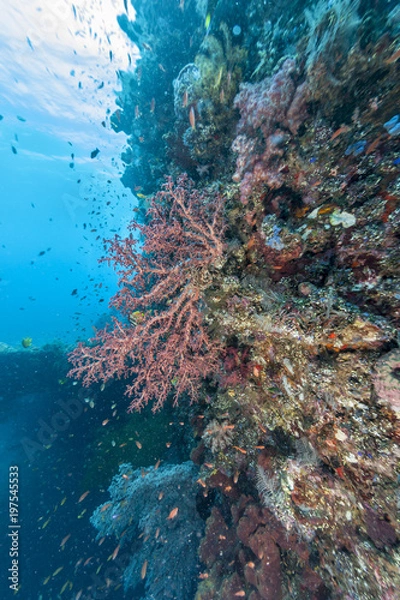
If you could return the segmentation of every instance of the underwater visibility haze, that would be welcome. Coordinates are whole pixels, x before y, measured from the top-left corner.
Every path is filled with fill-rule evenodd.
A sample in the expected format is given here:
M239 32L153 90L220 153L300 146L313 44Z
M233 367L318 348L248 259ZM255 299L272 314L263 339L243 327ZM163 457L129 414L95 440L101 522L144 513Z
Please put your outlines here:
M1 519L1 597L29 600L397 600L400 587L400 335L400 3L386 0L236 0L17 0L2 7L0 78L1 233L0 422L2 458Z

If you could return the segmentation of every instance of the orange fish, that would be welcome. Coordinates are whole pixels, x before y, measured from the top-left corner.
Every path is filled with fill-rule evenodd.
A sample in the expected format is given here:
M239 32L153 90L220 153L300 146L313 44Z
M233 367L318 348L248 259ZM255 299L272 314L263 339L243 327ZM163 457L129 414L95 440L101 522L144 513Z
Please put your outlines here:
M369 144L365 151L366 155L368 155L374 151L379 145L381 141L381 136L378 136L373 142Z
M162 460L158 459L155 465L154 469L157 470L159 468L161 461Z
M196 128L196 124L195 111L193 105L190 109L189 114L189 121L191 126L193 130Z
M244 590L241 590L237 592L233 595L236 597L245 597L246 593Z
M115 549L112 555L112 561L113 559L114 561L117 556L119 552L120 548L120 544L118 544L118 545Z
M149 561L145 560L142 566L141 571L141 579L144 579L146 577L148 562Z
M141 442L140 442L136 440L135 443L138 449L142 449L142 445Z
M330 141L332 141L338 137L340 135L344 133L346 133L351 129L347 126L342 126L336 130L332 135L330 139Z
M171 520L175 518L177 516L179 509L178 507L174 507L176 508L172 509L167 518L167 520Z
M82 494L78 500L78 503L82 502L88 495L90 492L91 491L86 491L86 492Z
M386 64L391 64L396 61L400 58L400 48L396 51L386 60L385 61Z
M112 506L112 503L110 502L106 504L102 507L100 512L104 512L106 510L111 506Z
M247 451L244 449L237 446L233 445L233 448L237 450L241 453L243 454L247 454Z
M109 419L105 419L104 421L103 419L102 426L108 425L107 424L109 421Z

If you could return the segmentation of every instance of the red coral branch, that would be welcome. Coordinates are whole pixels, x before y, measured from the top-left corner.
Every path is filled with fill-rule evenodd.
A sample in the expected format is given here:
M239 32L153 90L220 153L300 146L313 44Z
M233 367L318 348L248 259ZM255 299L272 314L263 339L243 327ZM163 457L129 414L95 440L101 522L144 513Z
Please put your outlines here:
M204 322L203 293L212 280L211 269L221 267L224 247L222 239L223 234L222 197L218 194L212 197L205 193L199 193L186 175L181 175L175 185L170 177L152 200L148 215L149 223L143 226L133 222L130 227L141 232L145 240L140 250L132 233L124 240L117 236L108 243L108 255L104 260L113 265L118 274L120 290L111 300L111 305L122 313L123 319L114 318L112 330L102 329L91 341L91 346L80 343L70 356L73 367L68 375L83 379L84 386L114 378L133 378L133 382L127 386L126 393L133 398L129 410L139 410L152 399L154 412L162 407L170 392L174 390L174 404L185 391L195 402L201 381L218 367L220 345L210 338Z

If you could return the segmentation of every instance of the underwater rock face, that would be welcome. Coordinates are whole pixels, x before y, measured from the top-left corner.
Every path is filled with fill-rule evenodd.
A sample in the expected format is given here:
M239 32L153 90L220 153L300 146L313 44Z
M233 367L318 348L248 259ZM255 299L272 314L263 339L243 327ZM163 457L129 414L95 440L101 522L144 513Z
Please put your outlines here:
M394 349L378 360L375 366L374 387L380 403L387 405L394 411L398 418L400 418L400 349Z
M110 501L98 507L90 519L98 531L98 538L105 536L115 536L121 549L120 554L129 554L125 558L127 565L123 572L124 588L134 590L144 585L145 595L139 596L146 600L173 598L177 600L186 600L193 597L198 569L197 549L203 530L203 522L196 509L196 486L197 468L190 462L147 469L144 477L141 469L133 470L129 464L122 464L109 489Z
M192 176L197 204L209 208L217 197L223 213L225 223L223 248L201 273L195 257L199 242L195 229L189 232L195 243L183 257L167 263L168 275L176 267L173 287L128 316L136 334L147 319L153 319L161 341L152 355L155 360L170 339L160 325L160 306L165 306L168 325L176 313L179 327L170 365L191 360L190 343L205 329L215 351L203 355L208 365L184 392L199 403L179 408L190 421L197 446L191 453L199 469L197 483L207 525L198 551L202 563L195 600L277 600L290 597L303 600L391 600L400 584L397 571L399 527L397 522L400 394L399 375L400 271L399 84L398 13L389 15L384 0L370 3L348 0L282 3L242 2L243 19L236 19L232 2L217 0L210 11L204 1L204 23L194 31L194 46L183 52L181 44L177 64L165 63L158 40L145 40L150 47L137 72L131 95L124 112L131 117L133 139L130 161L140 160L155 169L129 182L158 189L162 170L178 179L182 168ZM197 307L202 319L190 330L179 312L173 313L184 287L191 300L200 289ZM182 385L183 375L170 371L161 404ZM155 196L160 211L169 206L170 198ZM176 216L166 211L168 227L177 228ZM152 558L145 558L148 577L152 577ZM194 2L180 3L183 16ZM157 80L157 98L153 97L152 80Z

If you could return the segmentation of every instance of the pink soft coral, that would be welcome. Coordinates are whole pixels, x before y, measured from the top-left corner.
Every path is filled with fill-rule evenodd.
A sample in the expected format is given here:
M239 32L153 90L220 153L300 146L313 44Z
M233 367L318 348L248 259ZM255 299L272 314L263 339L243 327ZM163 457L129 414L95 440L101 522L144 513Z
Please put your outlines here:
M80 343L70 356L73 367L68 375L83 379L84 385L117 377L133 378L125 393L133 398L129 410L139 410L152 399L154 412L162 407L170 392L174 391L174 403L186 391L192 400L196 400L201 380L217 369L220 348L218 343L210 338L205 325L202 308L203 292L212 280L210 269L221 267L223 252L223 232L222 199L218 193L212 196L194 189L193 182L183 175L174 183L169 177L161 191L152 199L148 215L150 221L145 226L132 222L131 229L141 231L145 241L139 252L133 234L123 240L117 237L109 243L109 256L104 260L113 264L119 276L120 290L112 300L111 305L119 310L125 319L113 318L113 329L99 331L89 346Z

